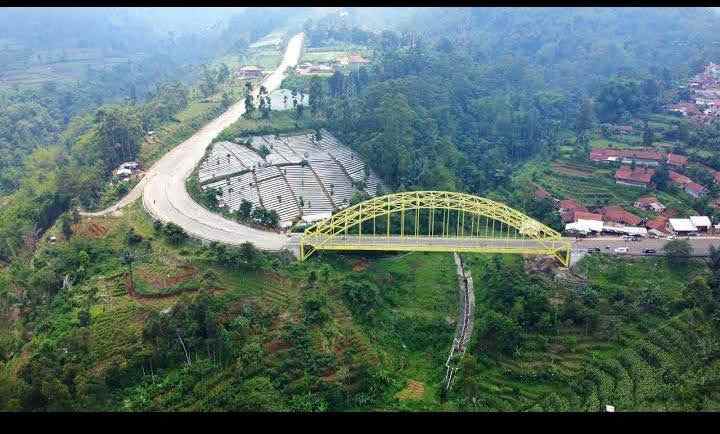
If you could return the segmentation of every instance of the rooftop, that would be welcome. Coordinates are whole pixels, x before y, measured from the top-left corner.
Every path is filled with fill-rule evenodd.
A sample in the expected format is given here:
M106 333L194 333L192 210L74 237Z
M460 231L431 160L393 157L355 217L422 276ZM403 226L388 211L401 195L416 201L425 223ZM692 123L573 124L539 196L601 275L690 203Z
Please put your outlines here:
M680 166L685 166L688 162L688 157L681 155L670 153L667 158L667 163L671 165Z
M678 219L672 218L668 220L670 225L673 231L680 232L693 232L697 230L697 229L690 219Z
M692 182L693 181L689 178L677 172L670 170L669 173L669 177L673 183L684 185Z
M690 216L690 219L693 225L697 227L704 227L708 228L711 226L711 222L709 218L706 216Z
M615 176L616 180L624 181L628 181L646 184L649 184L656 170L642 167L637 167L633 170L629 165L623 165L616 171Z
M649 229L653 229L662 232L667 233L666 229L669 218L661 215L651 220L646 223L646 227Z
M637 203L644 205L648 205L654 203L659 203L658 199L656 197L652 196L645 196L636 200L636 204Z
M563 210L584 210L586 211L585 207L579 204L579 203L572 199L564 199L559 202L559 208Z
M708 190L705 187L701 185L691 181L685 185L685 188L695 193L702 193Z
M620 207L616 206L609 206L605 207L601 210L606 221L611 221L613 222L626 224L635 226L639 224L642 220L641 218L627 211Z

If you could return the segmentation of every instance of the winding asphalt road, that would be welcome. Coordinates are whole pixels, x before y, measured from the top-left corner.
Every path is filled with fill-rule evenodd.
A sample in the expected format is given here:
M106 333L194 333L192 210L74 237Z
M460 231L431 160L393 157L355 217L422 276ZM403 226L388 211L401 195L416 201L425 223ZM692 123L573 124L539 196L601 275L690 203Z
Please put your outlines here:
M226 219L219 215L211 212L192 200L185 187L185 181L202 158L206 149L217 135L240 118L245 111L244 100L232 106L224 113L203 127L191 137L177 146L158 161L147 171L145 176L128 195L110 208L94 213L83 213L88 216L101 216L114 214L124 207L142 196L145 209L155 218L164 222L172 222L183 228L188 234L201 239L235 245L248 241L253 243L260 249L277 251L285 248L289 240L287 236L271 232L254 229ZM280 65L262 82L269 93L279 88L282 81L285 77L287 68L297 65L302 49L304 34L300 33L291 38L289 42Z

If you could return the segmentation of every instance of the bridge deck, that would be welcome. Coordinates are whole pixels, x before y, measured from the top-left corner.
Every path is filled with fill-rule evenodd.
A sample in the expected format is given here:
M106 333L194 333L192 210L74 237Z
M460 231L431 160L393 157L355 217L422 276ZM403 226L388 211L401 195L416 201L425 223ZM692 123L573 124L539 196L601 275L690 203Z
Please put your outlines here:
M418 236L352 235L336 235L332 237L306 235L303 239L303 244L312 246L318 250L372 250L395 251L418 251L469 252L498 253L516 253L553 254L559 251L571 249L571 243L566 240L538 240L522 238L499 238L465 237Z

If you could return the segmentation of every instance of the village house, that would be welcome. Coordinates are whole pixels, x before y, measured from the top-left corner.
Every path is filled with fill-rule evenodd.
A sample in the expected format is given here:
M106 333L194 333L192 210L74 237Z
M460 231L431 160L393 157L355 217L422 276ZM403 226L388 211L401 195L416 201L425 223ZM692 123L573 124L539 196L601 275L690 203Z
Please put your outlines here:
M658 166L661 162L665 161L665 156L663 153L651 148L627 149L616 149L602 148L591 150L589 158L591 161L602 162L615 162L619 161L625 164L630 164L634 163L639 165L652 166Z
M692 222L689 218L669 218L668 229L674 233L684 235L688 235L697 232L697 228Z
M648 211L661 212L665 210L665 206L657 200L657 198L653 196L645 196L636 200L633 206L636 208L646 210Z
M700 114L699 109L693 103L687 102L680 102L670 107L669 111L671 112L678 113L684 117L693 116Z
M297 67L296 71L299 75L303 75L307 76L312 75L331 75L335 72L335 68L329 65L319 64L303 63Z
M138 171L140 166L138 162L132 161L130 162L125 162L119 165L117 169L113 172L115 176L120 177L123 181L127 181L134 173Z
M575 221L575 212L577 211L588 212L588 210L573 199L560 200L558 205L561 219L564 223Z
M236 73L236 77L240 79L251 79L262 78L264 74L263 73L262 69L257 66L251 65L243 66L238 69Z
M669 177L672 183L676 185L681 188L684 188L685 184L686 185L693 181L692 180L686 176L672 170L670 170L669 173Z
M661 215L653 219L646 222L646 227L648 230L648 232L656 234L656 235L667 234L669 233L668 226L669 217L665 215Z
M704 195L708 192L708 189L701 185L694 182L689 182L684 187L684 191L693 197L698 198Z
M608 206L601 209L602 216L604 221L620 224L623 224L632 226L636 226L643 222L641 218L629 212L618 206Z
M616 171L615 175L616 183L620 184L647 188L650 184L655 171L656 170L644 167L637 167L633 169L629 166L623 165Z
M341 55L336 58L337 62L342 66L355 65L361 65L370 63L370 61L364 58L358 53L353 53L349 55Z
M704 231L705 232L709 230L712 225L709 217L705 216L690 216L690 220L693 225L700 231Z
M667 157L667 161L666 161L668 165L676 167L684 167L687 165L688 161L688 157L681 155L670 153L669 153Z

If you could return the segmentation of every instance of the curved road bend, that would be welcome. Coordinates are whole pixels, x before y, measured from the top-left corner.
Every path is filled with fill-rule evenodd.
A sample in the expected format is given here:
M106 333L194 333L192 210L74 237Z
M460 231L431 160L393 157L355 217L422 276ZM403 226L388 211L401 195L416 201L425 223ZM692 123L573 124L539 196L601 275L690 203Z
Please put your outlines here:
M191 199L185 187L185 181L202 158L206 149L215 137L223 130L239 119L245 111L243 100L232 106L224 113L204 126L197 132L165 155L148 170L145 176L126 197L108 209L93 213L83 213L88 216L100 216L110 214L131 203L142 195L144 208L155 218L165 222L172 222L183 228L188 234L206 240L236 245L249 241L253 243L259 248L267 250L282 250L289 240L286 236L271 232L263 231L241 225L209 211ZM297 65L300 56L304 35L300 33L291 38L280 64L262 83L270 93L279 88L288 67Z

